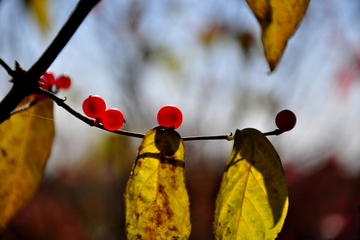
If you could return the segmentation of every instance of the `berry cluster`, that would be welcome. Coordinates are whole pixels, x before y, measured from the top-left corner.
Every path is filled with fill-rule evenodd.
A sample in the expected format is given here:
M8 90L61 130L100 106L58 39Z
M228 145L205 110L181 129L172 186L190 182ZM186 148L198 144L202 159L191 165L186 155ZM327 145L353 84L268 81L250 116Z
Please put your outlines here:
M296 116L292 111L288 110L281 110L277 115L275 119L275 122L279 130L282 132L291 131L289 130L293 129L296 123Z
M83 101L82 108L84 112L88 117L93 118L94 118L100 122L104 127L106 129L110 131L114 131L120 129L123 125L125 121L124 118L123 113L118 109L114 108L106 109L106 104L102 97L101 97L97 95L92 95Z
M102 124L104 128L110 131L114 131L120 129L123 125L125 121L123 113L118 109L114 108L106 109L106 104L102 97L96 95L92 95L83 101L82 108L86 116L96 119L98 122ZM159 110L157 116L157 120L159 125L167 128L173 127L175 129L179 128L182 122L183 118L182 113L180 109L174 106L170 105L166 105Z
M47 70L40 78L39 81L41 84L41 88L48 91L55 92L59 89L68 89L71 85L71 80L67 73L65 73L61 75L56 78L55 77L51 70Z

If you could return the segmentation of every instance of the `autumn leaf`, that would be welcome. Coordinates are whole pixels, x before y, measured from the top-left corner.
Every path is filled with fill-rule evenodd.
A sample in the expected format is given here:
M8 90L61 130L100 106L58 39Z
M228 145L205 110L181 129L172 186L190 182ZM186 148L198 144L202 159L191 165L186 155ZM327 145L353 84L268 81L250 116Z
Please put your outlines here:
M33 13L38 23L42 30L44 30L48 27L49 23L48 16L47 12L48 0L25 0L25 2L30 11Z
M183 141L178 133L172 128L155 127L146 134L139 148L138 155L126 188L125 197L126 223L126 229L127 239L145 239L149 240L156 239L188 239L190 234L191 229L189 207L189 200L185 184L184 167L185 161Z
M28 202L32 198L38 187L42 179L45 166L50 153L55 132L53 118L53 103L51 99L45 99L39 101L27 110L12 115L11 118L3 122L0 126L0 232L4 230L9 222Z
M275 239L282 228L288 209L288 195L287 186L284 173L281 162L274 148L267 138L257 129L250 129L237 130L234 137L235 139L233 148L228 160L216 202L214 229L216 239L242 240L245 239Z
M275 69L285 49L288 39L294 34L308 7L310 0L246 0L252 11L253 11L261 26L262 32L262 41L266 58L269 64L271 71Z

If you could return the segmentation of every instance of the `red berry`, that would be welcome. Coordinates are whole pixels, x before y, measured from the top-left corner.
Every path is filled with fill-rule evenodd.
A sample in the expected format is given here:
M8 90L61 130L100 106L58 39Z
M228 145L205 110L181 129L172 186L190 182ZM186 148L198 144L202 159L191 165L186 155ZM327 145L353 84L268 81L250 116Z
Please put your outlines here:
M50 70L48 70L40 77L39 82L42 83L41 88L45 89L43 90L51 91L52 89L52 87L55 83L55 78L53 74Z
M106 104L104 100L99 96L95 95L92 95L83 101L82 108L84 112L88 117L93 118L101 118L104 113L106 108Z
M276 117L275 122L280 131L284 132L287 131L291 130L295 126L296 122L296 116L292 111L288 110L283 110L279 112Z
M51 92L52 90L52 86L54 85L55 81L55 79L53 73L49 70L47 70L40 78L38 81L40 83L40 87L43 89ZM46 99L46 97L42 95L40 95L34 94L34 97L41 100L42 99Z
M69 88L71 84L71 80L69 76L65 73L66 74L61 75L56 79L55 84L57 88L67 89Z
M170 127L174 127L175 129L179 128L183 120L183 118L181 110L175 106L169 105L165 106L163 106L158 112L157 117L157 121L159 125L165 127L169 128Z
M42 76L42 77L47 79L48 84L52 87L55 83L55 78L51 70L47 70Z
M111 108L106 110L101 119L103 125L105 129L112 131L118 130L119 129L123 126L124 122L124 118L123 113L119 110L115 108Z

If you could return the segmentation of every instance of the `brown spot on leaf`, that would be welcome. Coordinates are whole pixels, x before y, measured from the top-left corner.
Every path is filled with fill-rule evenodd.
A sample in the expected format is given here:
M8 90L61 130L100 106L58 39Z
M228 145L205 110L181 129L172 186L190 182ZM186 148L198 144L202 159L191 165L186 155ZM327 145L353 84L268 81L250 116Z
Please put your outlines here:
M16 161L13 159L12 158L9 162L9 163L11 166L15 166L16 165Z
M165 193L164 190L164 186L160 184L159 183L158 192L162 195L166 194Z
M176 226L172 226L168 228L170 229L169 230L177 232L179 231L177 227Z
M2 147L1 149L1 154L5 157L7 157L7 153Z
M174 216L174 212L173 211L170 207L170 205L169 201L168 196L165 191L163 185L159 184L159 194L161 194L163 198L163 201L164 213L166 213L168 219L170 220Z
M5 191L0 195L0 199L2 199L6 198L10 195L9 191Z

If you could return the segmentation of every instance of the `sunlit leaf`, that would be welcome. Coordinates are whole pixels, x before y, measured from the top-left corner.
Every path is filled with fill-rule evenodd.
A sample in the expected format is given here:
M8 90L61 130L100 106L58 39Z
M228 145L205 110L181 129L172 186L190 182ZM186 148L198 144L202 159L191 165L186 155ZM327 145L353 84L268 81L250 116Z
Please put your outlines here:
M23 208L32 197L36 191L43 177L43 171L50 153L54 136L53 107L53 102L49 99L45 99L38 102L28 110L14 114L0 125L0 232L5 229L8 223L17 212Z
M215 214L214 227L216 239L242 240L245 239L275 239L282 227L288 210L288 195L287 186L284 173L281 162L274 148L267 138L260 131L253 129L236 130L234 145L228 160L219 192L217 197Z
M190 223L189 200L185 184L184 169L185 160L184 151L184 146L180 136L175 130L161 127L156 127L148 132L145 136L139 148L139 152L125 192L126 229L127 239L188 239L190 234L191 227Z
M246 0L248 4L254 13L260 24L262 29L262 39L265 55L272 72L274 70L284 51L287 43L288 38L292 36L295 32L297 27L305 14L309 4L310 0Z
M32 13L35 17L38 23L42 30L45 30L48 26L49 24L48 19L47 8L48 4L48 0L25 0L25 2L28 7Z

